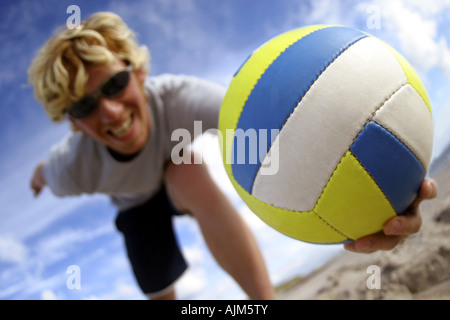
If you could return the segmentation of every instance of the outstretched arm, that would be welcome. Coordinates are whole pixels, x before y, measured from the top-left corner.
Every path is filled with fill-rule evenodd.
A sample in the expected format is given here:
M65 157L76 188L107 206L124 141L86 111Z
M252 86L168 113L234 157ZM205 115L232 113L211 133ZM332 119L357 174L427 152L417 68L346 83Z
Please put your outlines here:
M437 191L436 183L430 179L426 179L422 184L418 196L409 208L405 214L393 218L386 222L381 232L371 235L363 237L354 242L345 244L344 248L349 251L361 253L370 253L379 250L391 250L409 236L419 231L422 224L422 219L419 206L422 201L436 197Z
M41 161L36 167L30 182L31 188L33 189L35 197L39 195L42 189L46 184L46 181L43 172L44 161Z
M275 295L266 268L262 254L250 230L233 205L222 192L209 174L206 164L183 164L177 165L170 163L165 173L165 181L167 189L173 201L181 208L191 213L197 220L208 247L218 263L230 274L248 295L250 299L274 299Z

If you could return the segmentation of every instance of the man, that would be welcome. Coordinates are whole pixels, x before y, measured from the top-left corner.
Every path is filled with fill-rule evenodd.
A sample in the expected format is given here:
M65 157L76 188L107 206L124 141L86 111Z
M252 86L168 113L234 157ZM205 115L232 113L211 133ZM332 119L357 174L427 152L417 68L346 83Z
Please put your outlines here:
M118 229L123 233L129 258L138 283L145 294L154 299L175 299L174 284L187 267L174 236L171 220L172 216L187 212L196 218L206 242L216 260L237 282L251 299L272 299L274 295L262 256L253 237L234 207L212 180L204 164L175 164L170 160L174 142L169 139L175 129L184 128L194 133L194 121L201 120L203 130L217 127L219 110L224 93L223 87L192 77L168 75L147 79L149 55L145 47L139 47L132 32L117 15L110 13L98 13L93 15L77 29L61 31L51 38L40 51L29 69L29 77L34 86L36 97L43 105L51 119L58 121L68 118L74 130L51 150L49 157L38 165L31 180L31 186L37 196L47 184L55 195L64 196L85 193L107 193L119 210L116 222ZM409 215L394 218L387 223L383 233L367 237L346 246L348 250L363 252L392 248L408 235L418 230L421 224L418 206L422 199L434 197L436 187L432 181L426 181Z

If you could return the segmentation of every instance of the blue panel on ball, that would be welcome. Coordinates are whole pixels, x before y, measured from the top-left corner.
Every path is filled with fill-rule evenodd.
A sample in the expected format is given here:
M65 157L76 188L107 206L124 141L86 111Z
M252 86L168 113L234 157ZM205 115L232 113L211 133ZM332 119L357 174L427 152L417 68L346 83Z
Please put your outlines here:
M421 163L411 151L399 140L391 133L375 122L370 121L360 133L350 149L350 150L366 169L387 197L398 214L403 213L408 207L416 196L418 191L425 176L425 171Z
M248 98L236 127L251 136L256 132L257 140L256 146L241 148L234 144L232 169L233 175L237 181L247 192L251 193L253 183L262 161L267 153L274 139L270 133L272 129L281 129L289 116L311 86L325 69L343 52L350 46L368 35L356 30L342 27L328 27L311 33L295 42L281 53L268 68L257 83ZM245 159L239 163L238 158ZM256 155L257 161L252 161ZM256 152L250 156L250 152ZM235 141L240 137L235 137Z

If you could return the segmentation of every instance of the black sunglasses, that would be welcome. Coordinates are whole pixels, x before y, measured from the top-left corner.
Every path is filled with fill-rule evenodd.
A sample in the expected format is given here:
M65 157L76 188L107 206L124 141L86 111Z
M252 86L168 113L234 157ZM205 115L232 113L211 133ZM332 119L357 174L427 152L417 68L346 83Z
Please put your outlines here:
M96 92L87 95L75 102L68 108L63 112L73 118L79 119L84 118L88 116L98 108L98 98L102 96L109 98L113 98L119 95L124 91L128 84L130 79L130 73L134 68L130 65L123 70L115 74L102 84L102 85Z

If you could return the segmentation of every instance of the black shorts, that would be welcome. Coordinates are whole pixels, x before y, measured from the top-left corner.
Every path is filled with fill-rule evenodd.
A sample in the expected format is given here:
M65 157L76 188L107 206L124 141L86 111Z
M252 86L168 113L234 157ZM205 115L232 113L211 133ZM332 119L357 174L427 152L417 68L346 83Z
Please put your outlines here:
M183 214L175 208L168 197L165 188L163 187L157 194L144 204L119 212L116 221L117 229L123 233L128 256L137 281L142 291L146 294L157 293L167 288L176 281L188 267L179 247L174 232L172 222L172 216Z

